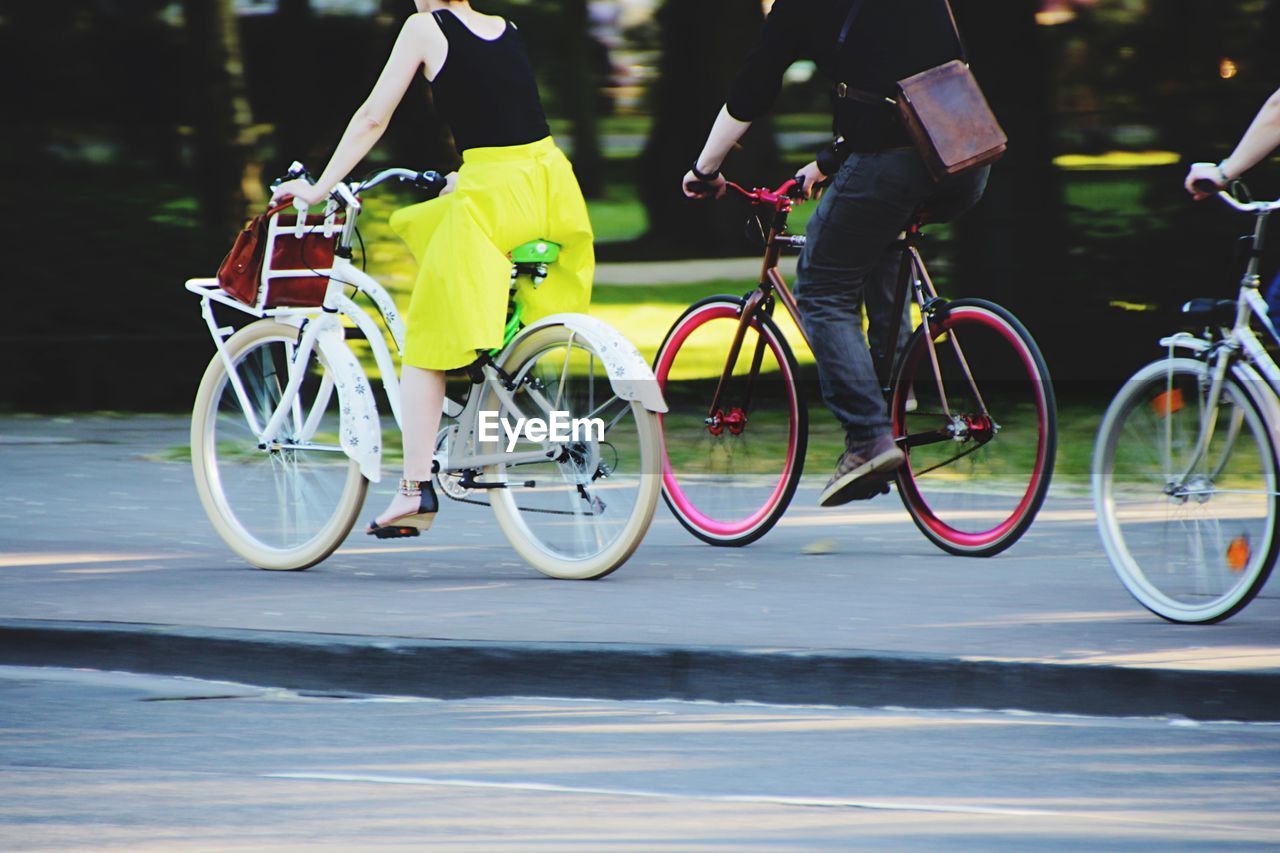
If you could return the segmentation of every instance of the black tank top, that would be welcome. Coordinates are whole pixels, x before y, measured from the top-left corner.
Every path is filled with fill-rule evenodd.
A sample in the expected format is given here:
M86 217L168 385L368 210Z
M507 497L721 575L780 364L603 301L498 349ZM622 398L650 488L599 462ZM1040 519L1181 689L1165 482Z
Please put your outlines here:
M501 35L491 41L476 35L452 11L440 10L433 13L449 44L445 63L431 83L435 107L452 131L459 153L469 148L522 145L545 138L550 132L541 103L531 62L518 30L509 21Z

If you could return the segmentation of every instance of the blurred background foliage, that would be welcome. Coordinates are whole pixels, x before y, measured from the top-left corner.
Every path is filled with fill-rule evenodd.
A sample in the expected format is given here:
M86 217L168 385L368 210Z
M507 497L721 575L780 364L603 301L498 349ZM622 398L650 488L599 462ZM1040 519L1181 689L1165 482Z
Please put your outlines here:
M58 3L11 3L0 14L0 65L6 133L0 135L0 159L16 195L7 218L17 263L17 317L0 336L1 406L11 409L183 408L212 349L183 279L212 274L244 218L262 206L265 185L296 158L318 171L375 79L411 3L405 0L66 0ZM1137 364L1155 356L1155 338L1177 325L1173 309L1191 295L1229 295L1240 270L1231 249L1244 224L1221 209L1189 203L1179 184L1187 161L1221 158L1280 79L1280 0L954 0L976 71L1013 141L981 206L953 228L940 228L927 251L948 293L984 295L1011 306L1040 340L1063 387L1104 395ZM679 196L678 179L691 162L768 7L755 0L475 0L481 10L517 20L533 55L553 131L572 159L589 201L603 263L752 255L739 204L691 204ZM793 66L773 115L755 127L725 167L740 184L780 184L830 136L827 85L808 62ZM459 163L450 136L431 108L429 85L415 82L379 146L358 171L390 164L447 170ZM413 273L410 258L385 230L385 211L414 200L408 193L380 198L381 224L367 217L371 264L406 299ZM601 311L677 305L658 287L601 288ZM1249 179L1258 196L1280 195L1276 165L1268 162ZM636 342L651 351L666 315Z

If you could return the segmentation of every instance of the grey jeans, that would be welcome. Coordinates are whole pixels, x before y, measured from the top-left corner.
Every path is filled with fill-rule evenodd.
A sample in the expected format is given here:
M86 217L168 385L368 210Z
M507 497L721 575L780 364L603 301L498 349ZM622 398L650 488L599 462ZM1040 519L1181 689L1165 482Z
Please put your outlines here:
M870 322L870 346L881 352L897 283L900 255L892 245L918 209L928 208L930 222L948 221L973 206L982 196L990 169L984 168L935 183L915 149L900 148L849 156L827 189L806 228L806 245L800 256L795 291L805 331L816 358L824 401L846 431L850 448L865 445L892 429L871 354L862 332L861 311L864 299ZM898 347L904 344L911 325L904 321Z

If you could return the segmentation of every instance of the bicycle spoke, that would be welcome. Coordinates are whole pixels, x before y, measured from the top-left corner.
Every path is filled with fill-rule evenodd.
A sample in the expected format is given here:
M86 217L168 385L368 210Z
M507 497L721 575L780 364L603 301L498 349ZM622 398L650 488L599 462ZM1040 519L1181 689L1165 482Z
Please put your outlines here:
M682 525L703 540L715 544L744 544L765 534L784 512L801 474L807 435L807 413L801 400L795 361L781 335L768 317L758 313L738 340L740 299L714 297L692 307L672 328L654 366L670 411L662 419L666 440L667 469L663 478L663 496ZM736 341L738 358L730 357Z
M1012 545L1029 527L1047 491L1052 472L1056 427L1051 388L1043 361L1030 338L1006 311L982 300L960 300L947 306L914 336L895 375L894 430L908 461L898 474L899 493L918 528L948 552L984 556L992 555ZM914 407L908 410L909 390L917 396Z

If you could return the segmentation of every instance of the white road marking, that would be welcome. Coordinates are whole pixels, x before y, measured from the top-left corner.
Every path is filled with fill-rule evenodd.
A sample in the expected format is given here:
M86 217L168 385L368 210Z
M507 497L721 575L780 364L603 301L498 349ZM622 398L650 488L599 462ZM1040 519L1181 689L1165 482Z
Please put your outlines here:
M424 777L328 773L282 772L263 774L263 778L467 788L515 790L676 800L696 800L714 802L764 804L811 807L850 808L877 810L1012 816L1064 816L1066 812L1026 809L843 799L772 796L697 794L681 794L639 789L585 787L532 782L505 782Z

